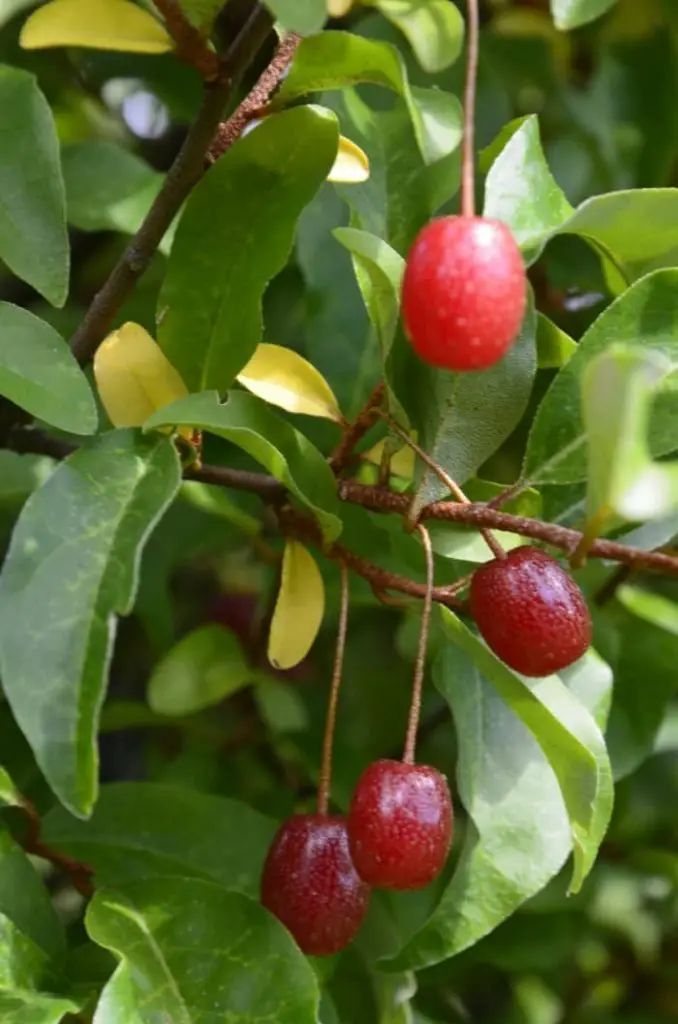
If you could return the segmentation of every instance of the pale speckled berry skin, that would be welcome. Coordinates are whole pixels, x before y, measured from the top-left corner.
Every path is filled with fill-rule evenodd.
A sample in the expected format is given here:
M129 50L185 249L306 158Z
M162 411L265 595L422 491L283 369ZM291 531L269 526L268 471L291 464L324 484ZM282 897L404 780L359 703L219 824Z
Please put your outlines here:
M432 220L419 234L408 256L403 282L402 313L405 331L418 355L428 364L453 371L484 370L499 361L517 338L525 313L527 297L527 280L522 256L508 227L499 221L477 217L449 216Z
M261 903L290 930L301 951L310 956L333 955L346 947L358 931L369 905L370 888L358 877L350 857L345 817L313 814L294 816L283 823L273 840L263 869L261 883Z
M444 867L452 840L453 812L448 784L443 776L431 766L406 764L391 760L380 760L370 765L361 776L353 796L348 818L348 827L351 855L359 875L373 887L405 891L423 888L435 879Z
M591 640L591 618L584 596L572 577L547 553L531 546L522 546L511 551L505 559L494 559L475 571L470 588L470 610L481 634L492 651L507 665L524 676L543 677L559 671L574 663L586 652Z

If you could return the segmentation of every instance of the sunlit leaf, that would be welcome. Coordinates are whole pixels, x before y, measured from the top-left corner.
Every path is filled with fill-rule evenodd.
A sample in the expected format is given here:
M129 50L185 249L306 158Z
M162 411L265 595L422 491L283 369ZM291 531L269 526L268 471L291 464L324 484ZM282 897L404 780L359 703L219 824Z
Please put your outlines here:
M375 4L384 16L401 30L409 42L423 69L430 73L439 72L456 61L461 52L464 36L464 21L458 8L446 0L375 0Z
M306 657L319 631L324 613L325 599L323 579L314 558L303 545L295 541L288 541L285 547L282 568L281 584L271 624L268 645L268 659L275 668L291 669Z
M290 412L322 417L340 422L343 418L332 390L324 378L313 365L293 350L267 343L260 343L251 359L236 378L249 391L270 404L278 406Z
M616 0L550 0L551 11L557 27L563 30L568 30L576 28L599 17L612 7Z
M70 46L140 53L164 53L173 49L174 43L162 24L137 5L126 0L52 0L31 14L25 23L20 36L20 43L24 49Z
M137 323L128 322L108 336L96 351L94 358L94 374L101 400L112 424L117 427L141 426L159 409L188 394L186 386L161 349L146 330Z
M157 664L149 681L147 694L149 704L155 712L167 715L186 715L218 703L250 682L253 676L239 641L235 634L215 624L208 624L193 631L179 641Z
M353 183L366 181L369 177L370 172L369 161L363 150L348 138L341 136L339 140L339 147L336 160L328 175L327 181L338 183Z

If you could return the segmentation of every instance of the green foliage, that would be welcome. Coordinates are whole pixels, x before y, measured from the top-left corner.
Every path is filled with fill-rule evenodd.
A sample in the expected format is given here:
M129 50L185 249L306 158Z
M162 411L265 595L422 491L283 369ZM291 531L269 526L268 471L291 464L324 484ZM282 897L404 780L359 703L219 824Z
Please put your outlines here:
M412 240L432 217L460 212L466 4L448 0L268 0L278 32L303 35L291 66L270 89L261 84L215 160L205 159L217 114L199 106L201 48L228 54L228 85L208 85L227 117L258 80L274 39L249 0L179 0L193 31L178 49L161 55L134 51L134 40L110 39L111 49L20 48L20 32L37 3L0 0L0 1021L7 1024L662 1024L674 1017L678 847L678 18L672 0L528 0L483 4L475 139L478 209L510 226L529 270L524 326L508 355L488 371L458 375L432 369L416 357L401 325L400 291ZM375 759L401 757L417 653L425 574L415 517L449 488L376 416L343 460L337 447L349 428L332 403L334 422L304 412L311 398L334 394L351 423L383 381L386 409L475 505L447 504L446 518L423 519L431 531L436 597L451 603L433 610L416 756L448 777L454 800L455 842L442 877L418 893L373 892L369 914L355 941L335 958L308 961L289 933L258 901L263 863L280 820L314 810L340 603L338 562L347 560L351 585L330 807L346 813L358 776ZM504 549L543 543L567 564L581 536L625 545L618 565L614 548L595 548L571 568L593 614L593 644L585 656L555 677L523 679L495 657L477 633L466 604L469 573L494 555L472 515L492 517ZM143 426L113 430L96 396L91 354L113 328L140 323L157 340L189 394L147 387L155 368L142 360L126 375L114 362L114 391L155 411ZM290 671L277 671L267 660L284 550L290 539L324 613L309 654ZM288 588L280 644L296 648L322 615L302 570ZM314 370L295 376L280 355L264 400L247 392L241 371L278 345L309 361ZM363 151L370 175L360 182L338 181L335 164L341 135ZM162 21L162 7L133 1Z

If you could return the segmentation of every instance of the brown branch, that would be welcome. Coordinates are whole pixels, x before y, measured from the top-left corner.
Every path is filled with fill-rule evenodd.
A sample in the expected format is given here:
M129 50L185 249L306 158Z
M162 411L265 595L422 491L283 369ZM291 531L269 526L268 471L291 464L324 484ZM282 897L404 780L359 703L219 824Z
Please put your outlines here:
M280 44L273 59L248 95L230 118L219 126L208 157L211 162L215 161L227 151L240 136L248 123L264 112L272 94L278 86L284 74L288 68L301 41L301 37L294 33L287 34Z
M220 73L220 63L218 55L210 46L207 38L194 26L189 22L177 0L154 0L154 4L163 17L168 31L176 45L176 54L180 59L194 67L207 83L216 80Z
M81 364L88 362L110 329L119 310L150 263L173 219L203 173L206 155L218 126L226 103L272 28L272 17L258 4L252 15L224 59L220 77L216 82L206 84L203 102L197 117L146 218L101 289L94 298L86 315L71 339L71 348Z
M95 891L92 882L93 870L88 866L46 845L41 838L42 823L37 811L31 802L22 798L20 806L26 815L28 822L28 829L22 843L23 848L28 854L39 857L51 863L57 868L65 872L69 877L75 889L88 899Z
M539 520L509 514L482 503L467 504L441 501L425 507L420 518L453 522L478 529L489 528L510 532L546 543L569 554L576 548L582 537L581 532ZM366 579L377 593L396 591L417 598L424 598L426 586L381 568L337 543L326 549L312 515L288 508L278 511L283 533L317 545L334 561L344 561L356 573ZM208 465L185 470L185 478L258 494L267 502L280 503L285 497L284 487L271 475ZM598 539L592 545L589 553L594 557L624 564L636 569L643 569L678 575L678 555L661 551L644 551L613 541ZM411 497L346 479L339 482L339 493L342 500L376 512L395 514L406 517ZM36 452L62 459L74 449L70 445L36 430L17 427L10 436L9 447L18 452ZM434 600L452 607L464 608L466 604L457 598L460 587L459 582L450 586L433 588Z
M452 502L436 502L422 509L421 518L454 522L477 528L492 528L514 533L543 542L569 553L575 550L583 534L579 531L534 519L512 515L479 503L468 505ZM678 576L678 558L659 551L645 551L629 547L617 542L599 539L591 545L589 554L598 558L624 563L639 568L650 569ZM343 500L360 505L371 510L406 515L410 499L405 495L396 494L349 480L340 481L340 495Z
M385 386L383 382L377 385L369 397L365 405L353 423L347 427L341 440L330 458L330 465L336 475L340 474L347 464L355 447L375 422L385 393Z

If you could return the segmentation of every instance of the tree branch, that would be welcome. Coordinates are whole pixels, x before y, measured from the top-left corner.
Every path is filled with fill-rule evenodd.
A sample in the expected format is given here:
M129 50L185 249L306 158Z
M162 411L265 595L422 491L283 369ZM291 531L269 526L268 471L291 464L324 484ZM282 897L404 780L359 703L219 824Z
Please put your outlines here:
M478 529L489 528L510 532L546 543L569 554L577 548L582 532L539 520L509 514L483 503L466 504L441 500L422 509L421 518L452 522ZM345 562L355 572L367 580L376 592L395 591L419 598L425 597L426 586L381 568L338 544L327 547L324 543L315 520L310 514L286 507L278 510L281 529L286 536L293 536L316 545L331 559ZM187 479L258 494L267 502L282 503L286 491L280 482L267 474L216 466L206 465L199 469L188 468L183 476ZM678 576L678 556L660 551L644 551L613 541L598 539L591 545L590 556L616 562L641 570L650 570ZM343 501L377 512L407 516L411 497L360 483L352 479L339 480L339 495ZM32 428L16 428L9 437L8 447L17 452L45 454L57 459L66 457L74 448L69 444ZM452 607L466 607L458 597L459 583L434 589L434 600Z
M361 411L354 422L345 429L343 436L330 458L330 466L338 476L346 466L356 446L376 421L385 392L385 385L382 381L375 388Z
M220 76L215 82L206 84L203 102L197 117L146 218L94 300L71 340L71 348L81 364L88 362L110 329L119 310L146 269L171 223L203 172L207 152L212 142L226 104L272 27L272 17L258 4L224 59Z
M302 37L294 33L288 33L281 42L274 57L251 91L228 120L219 125L208 158L212 163L227 151L239 137L248 123L263 112L272 95L292 61Z
M28 829L22 843L23 849L29 854L48 861L68 875L75 889L86 897L90 897L94 891L92 882L93 870L87 865L77 861L45 844L42 839L42 823L34 804L22 797L20 805L28 820Z
M220 73L220 62L217 53L211 48L207 39L196 27L189 22L177 0L154 0L154 4L164 19L166 26L176 45L176 54L180 59L194 67L207 83L216 80Z

